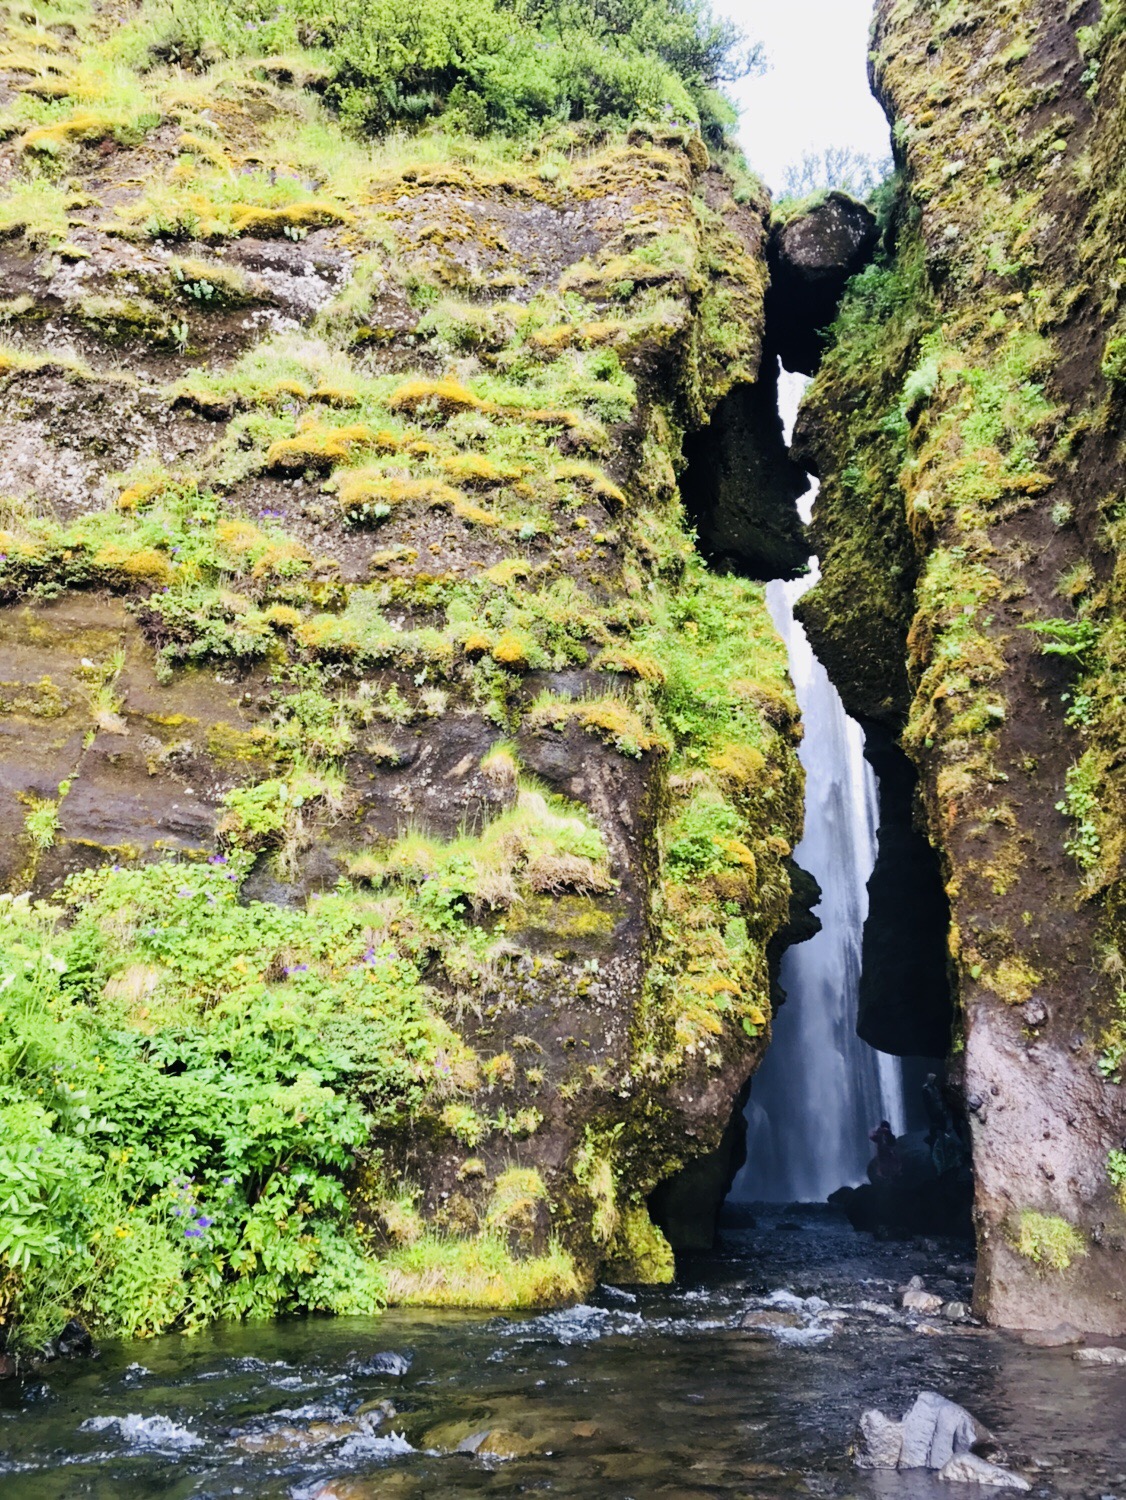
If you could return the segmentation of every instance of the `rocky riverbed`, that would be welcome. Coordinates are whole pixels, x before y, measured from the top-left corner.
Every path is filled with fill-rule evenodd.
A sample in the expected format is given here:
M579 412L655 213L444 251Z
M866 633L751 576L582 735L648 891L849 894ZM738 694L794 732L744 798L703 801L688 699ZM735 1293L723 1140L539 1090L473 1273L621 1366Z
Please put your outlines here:
M858 1472L849 1453L861 1410L906 1411L920 1390L934 1390L964 1404L998 1437L1010 1465L1041 1497L1126 1496L1126 1368L1076 1361L1074 1347L1034 1348L960 1318L904 1309L902 1288L916 1275L948 1310L968 1297L972 1266L958 1242L879 1243L855 1233L831 1211L766 1209L752 1226L728 1229L721 1253L688 1264L676 1288L635 1293L605 1290L581 1306L531 1317L391 1312L380 1320L310 1320L219 1326L200 1335L105 1347L96 1361L59 1361L0 1385L0 1489L6 1500L259 1496L303 1500L529 1494L623 1500L824 1495L923 1500L953 1492L928 1473Z

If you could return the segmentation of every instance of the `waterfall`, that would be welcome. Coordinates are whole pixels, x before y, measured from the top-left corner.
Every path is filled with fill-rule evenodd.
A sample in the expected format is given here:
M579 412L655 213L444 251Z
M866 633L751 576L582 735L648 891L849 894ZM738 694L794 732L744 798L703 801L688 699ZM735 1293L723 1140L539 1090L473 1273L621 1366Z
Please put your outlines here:
M864 757L861 727L847 716L841 700L794 615L794 605L819 579L817 559L811 559L809 575L794 582L769 584L767 606L785 644L806 731L800 757L807 777L805 835L794 856L821 884L820 933L809 941L788 949L781 962L780 982L788 997L775 1018L772 1044L754 1080L747 1110L748 1157L731 1195L744 1201L824 1201L838 1186L863 1183L872 1151L867 1134L883 1118L901 1135L905 1127L900 1061L877 1052L855 1035L862 933L867 911L867 883L875 862L878 815L876 778ZM779 398L789 439L805 381L783 372ZM808 521L816 496L814 484L801 503L803 519Z

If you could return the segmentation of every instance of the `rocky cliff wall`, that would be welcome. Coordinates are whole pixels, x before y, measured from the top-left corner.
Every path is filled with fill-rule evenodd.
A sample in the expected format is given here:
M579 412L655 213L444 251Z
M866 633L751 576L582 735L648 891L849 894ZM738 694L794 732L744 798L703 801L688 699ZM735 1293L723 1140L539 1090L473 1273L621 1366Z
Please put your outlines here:
M252 1310L369 1310L382 1300L507 1305L563 1298L600 1276L667 1278L672 1255L644 1208L655 1184L717 1145L771 1029L768 946L788 920L790 851L802 817L796 707L759 586L707 572L695 554L677 486L684 436L759 375L766 205L711 164L695 127L574 128L535 146L431 130L373 145L344 131L317 98L322 76L298 58L221 62L138 46L133 12L44 9L9 19L0 65L0 310L0 807L4 988L0 1162L24 1163L27 1239L0 1246L0 1314L40 1335L70 1311L126 1333Z
M800 423L799 446L825 481L813 525L826 579L804 604L804 620L854 713L896 732L921 773L919 815L942 858L952 914L948 960L961 1004L952 1057L963 1079L973 1130L979 1245L978 1307L997 1323L1126 1331L1126 1108L1120 1082L1126 1032L1122 947L1121 592L1121 214L1124 44L1121 8L1082 4L882 1L877 10L871 51L874 85L891 118L900 173L894 201L886 203L886 254L855 281Z

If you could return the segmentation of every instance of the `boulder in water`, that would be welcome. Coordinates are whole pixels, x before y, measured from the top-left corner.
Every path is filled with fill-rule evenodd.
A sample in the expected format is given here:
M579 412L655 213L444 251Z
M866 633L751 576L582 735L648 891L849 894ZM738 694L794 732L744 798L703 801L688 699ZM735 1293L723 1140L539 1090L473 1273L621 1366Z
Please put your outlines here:
M862 1414L859 1424L860 1438L856 1451L856 1467L868 1469L895 1469L899 1467L903 1439L902 1424L888 1417L877 1409L872 1409Z
M767 1308L763 1309L752 1309L743 1316L739 1326L744 1331L768 1335L782 1328L791 1329L804 1326L804 1320L797 1312L779 1308Z
M71 1318L53 1342L52 1353L60 1358L86 1358L94 1356L96 1352L91 1335L83 1323L78 1318Z
M534 1440L505 1430L497 1428L477 1432L469 1435L458 1443L454 1452L506 1461L543 1451Z
M951 1458L938 1473L938 1479L947 1482L969 1483L994 1487L1030 1491L1031 1485L1024 1478L973 1453L967 1453Z
M1072 1358L1079 1363L1091 1366L1126 1366L1126 1349L1112 1346L1094 1347L1077 1349L1073 1354Z
M952 1459L971 1454L979 1457L999 1456L999 1449L995 1439L967 1410L935 1392L922 1392L900 1423L875 1410L866 1411L861 1418L859 1439L854 1449L855 1463L862 1468L927 1469L940 1472Z
M382 1375L397 1377L406 1376L414 1359L412 1355L389 1351L382 1351L368 1358L359 1360L353 1367L356 1374L362 1377L370 1377Z
M943 1299L939 1296L921 1289L911 1288L903 1294L901 1304L904 1309L928 1315L941 1311L943 1307Z
M998 1446L989 1432L963 1407L934 1392L922 1392L903 1420L903 1445L899 1467L941 1469L954 1455L983 1451L995 1452Z
M1021 1340L1026 1346L1038 1348L1057 1348L1080 1343L1082 1338L1080 1330L1072 1325L1064 1323L1057 1325L1052 1329L1034 1330L1024 1333Z

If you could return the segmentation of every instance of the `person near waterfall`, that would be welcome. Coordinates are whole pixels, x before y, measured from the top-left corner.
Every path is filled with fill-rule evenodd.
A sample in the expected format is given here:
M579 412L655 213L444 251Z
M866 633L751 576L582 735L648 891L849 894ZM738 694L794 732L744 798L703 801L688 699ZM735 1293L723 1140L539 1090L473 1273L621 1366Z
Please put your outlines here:
M882 1120L877 1128L870 1132L869 1138L876 1148L876 1158L868 1165L868 1178L874 1183L889 1183L899 1177L902 1166L896 1147L896 1138L888 1120Z

